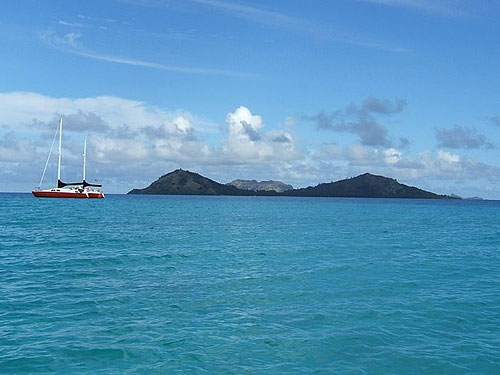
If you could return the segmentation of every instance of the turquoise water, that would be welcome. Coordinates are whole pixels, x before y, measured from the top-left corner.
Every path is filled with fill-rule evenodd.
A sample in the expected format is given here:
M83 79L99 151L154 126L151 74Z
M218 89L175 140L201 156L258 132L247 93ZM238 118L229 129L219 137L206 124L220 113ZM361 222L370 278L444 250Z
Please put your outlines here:
M0 194L0 373L11 374L445 374L500 374L500 202L308 198L140 196L109 196L104 200L42 200L23 194Z

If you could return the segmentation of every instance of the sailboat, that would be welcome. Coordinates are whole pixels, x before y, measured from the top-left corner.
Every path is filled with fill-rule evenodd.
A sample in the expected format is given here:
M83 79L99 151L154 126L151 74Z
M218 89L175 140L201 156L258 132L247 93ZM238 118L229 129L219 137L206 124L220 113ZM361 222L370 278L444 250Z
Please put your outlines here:
M100 189L92 189L92 187L103 187L99 184L91 184L86 181L86 162L87 146L86 137L84 142L83 163L83 178L81 182L67 183L61 181L62 140L63 120L61 118L59 122L58 129L55 135L59 134L58 158L57 187L46 189L41 189L41 185L45 174L52 149L51 147L39 185L37 189L32 191L32 193L35 197L48 198L105 198L104 192Z

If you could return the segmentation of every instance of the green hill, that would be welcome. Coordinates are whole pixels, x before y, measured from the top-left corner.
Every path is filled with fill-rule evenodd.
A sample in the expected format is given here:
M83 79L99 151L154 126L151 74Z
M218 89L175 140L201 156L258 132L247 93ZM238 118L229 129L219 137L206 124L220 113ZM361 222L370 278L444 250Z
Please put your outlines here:
M368 173L353 178L327 183L322 183L314 187L309 187L301 189L296 189L283 193L288 196L330 197L356 197L379 198L412 198L435 199L451 198L444 195L439 195L415 187L402 184L393 179Z
M282 192L259 190L250 190L240 189L230 184L222 184L193 172L178 169L172 172L162 176L147 187L142 189L133 189L127 194L154 194L177 195L214 195L247 196L255 195L262 196L287 196L310 197L354 197L377 198L409 198L432 199L453 199L454 197L440 195L411 186L402 184L393 179L368 173L353 178L327 183L322 183L314 187L287 190Z

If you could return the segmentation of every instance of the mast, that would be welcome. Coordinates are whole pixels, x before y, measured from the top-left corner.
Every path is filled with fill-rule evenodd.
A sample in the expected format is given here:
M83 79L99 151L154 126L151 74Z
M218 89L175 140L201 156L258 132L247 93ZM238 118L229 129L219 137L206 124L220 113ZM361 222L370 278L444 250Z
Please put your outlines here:
M85 136L84 143L83 161L83 182L87 181L86 180L86 159L87 141Z
M59 137L58 156L58 171L57 175L58 183L58 188L61 177L61 169L62 149L62 133L63 121L61 116L59 123Z

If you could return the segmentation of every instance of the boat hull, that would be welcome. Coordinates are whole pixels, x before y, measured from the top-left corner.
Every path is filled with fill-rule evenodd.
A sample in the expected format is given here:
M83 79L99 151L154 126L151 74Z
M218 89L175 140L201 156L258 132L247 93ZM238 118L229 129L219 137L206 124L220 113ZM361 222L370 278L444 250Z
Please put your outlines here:
M104 193L100 192L65 192L61 191L41 190L35 190L31 192L35 197L42 198L65 198L88 199L101 199L105 197Z

